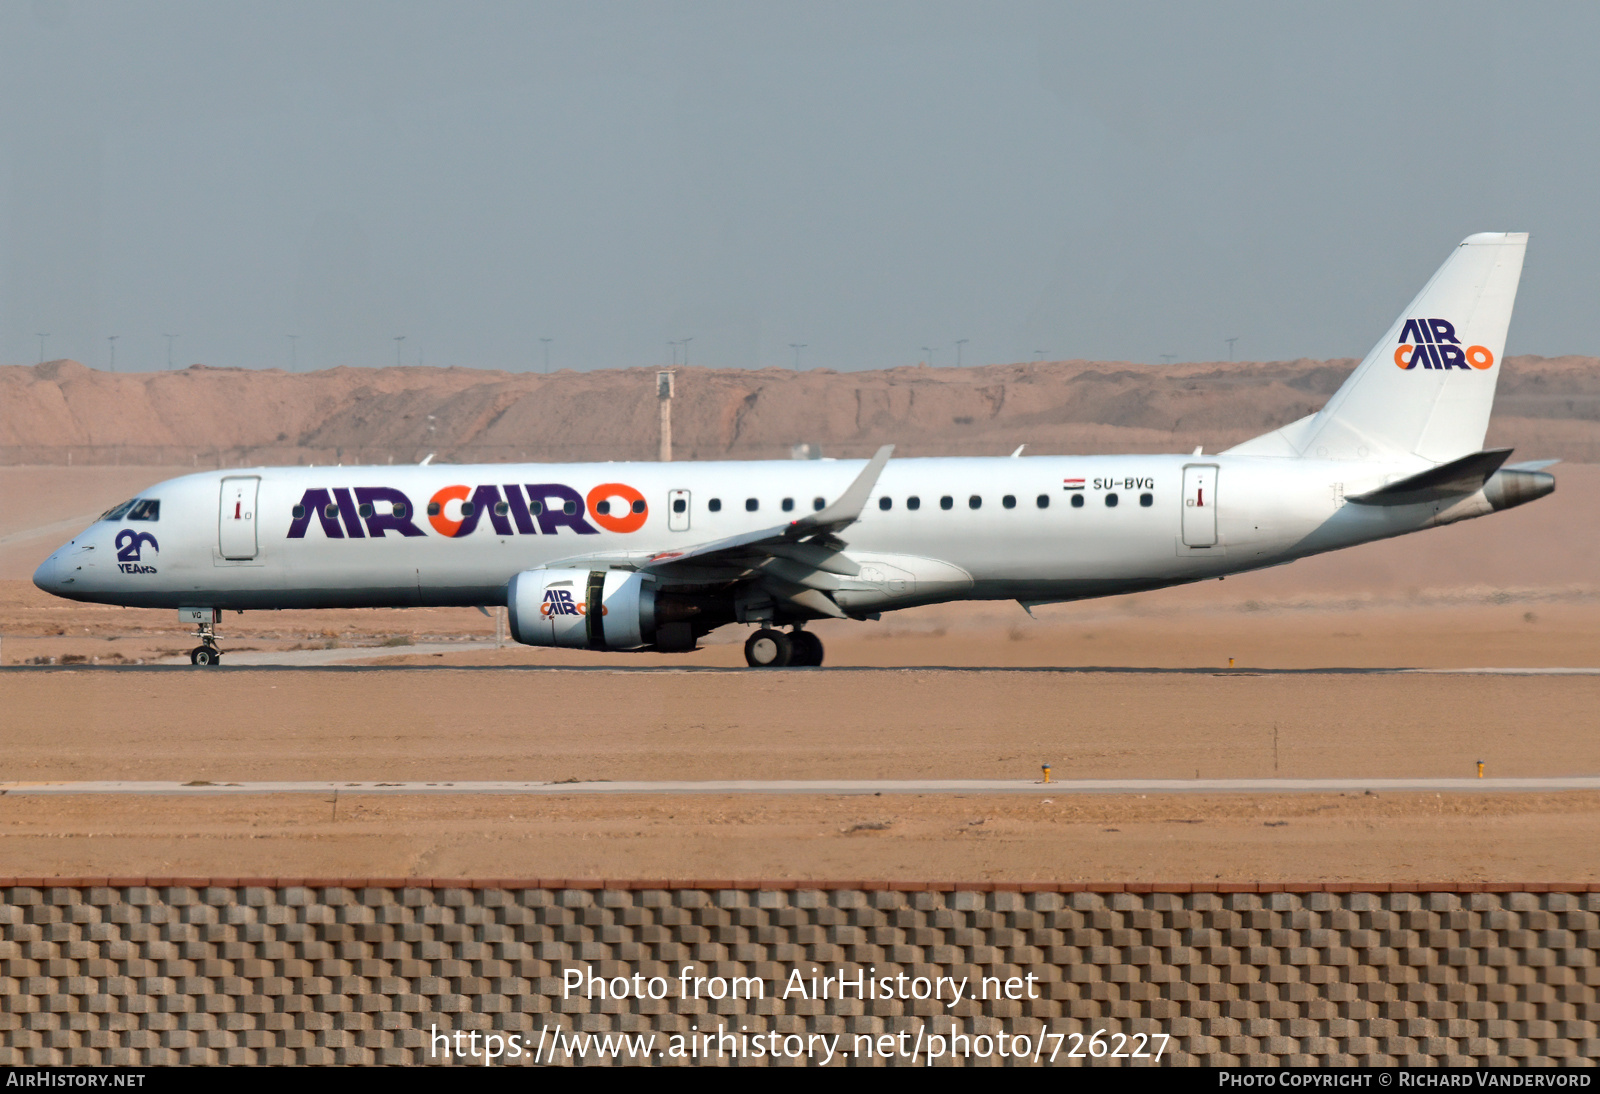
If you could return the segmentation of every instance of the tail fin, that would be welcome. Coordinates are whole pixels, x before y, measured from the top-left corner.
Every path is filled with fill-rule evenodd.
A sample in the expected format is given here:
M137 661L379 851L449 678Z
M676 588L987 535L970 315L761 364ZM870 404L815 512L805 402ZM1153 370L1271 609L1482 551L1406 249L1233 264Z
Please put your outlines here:
M1357 460L1416 457L1438 464L1482 449L1528 236L1524 233L1480 233L1465 239L1319 413L1228 450L1231 454L1292 456Z

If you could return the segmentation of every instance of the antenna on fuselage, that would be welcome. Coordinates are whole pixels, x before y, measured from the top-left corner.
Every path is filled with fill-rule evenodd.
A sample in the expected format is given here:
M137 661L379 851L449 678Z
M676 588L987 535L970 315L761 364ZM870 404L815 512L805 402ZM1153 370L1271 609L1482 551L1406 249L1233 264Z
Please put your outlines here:
M1024 450L1027 446L1025 442L1016 448L1011 454L1010 458L1019 458Z
M428 466L436 453L430 453L425 458L420 461L419 466Z

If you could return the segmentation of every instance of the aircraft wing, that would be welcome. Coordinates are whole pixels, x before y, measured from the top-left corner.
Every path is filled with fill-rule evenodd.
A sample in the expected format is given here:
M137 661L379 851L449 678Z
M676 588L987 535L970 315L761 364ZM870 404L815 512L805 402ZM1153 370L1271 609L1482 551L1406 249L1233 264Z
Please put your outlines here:
M683 548L654 552L604 552L552 561L543 568L556 569L590 566L625 566L675 582L691 583L756 581L772 596L804 607L817 614L841 618L846 615L827 593L840 587L839 576L852 577L859 573L859 565L842 553L847 544L836 535L857 520L893 451L893 445L883 445L841 496L823 510L780 525Z

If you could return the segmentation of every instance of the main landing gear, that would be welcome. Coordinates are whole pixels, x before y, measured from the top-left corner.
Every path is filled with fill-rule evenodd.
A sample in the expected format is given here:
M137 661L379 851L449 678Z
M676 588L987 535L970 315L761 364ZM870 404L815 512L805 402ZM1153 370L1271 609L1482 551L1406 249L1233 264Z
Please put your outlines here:
M745 644L745 656L750 667L821 667L824 657L823 645L816 635L798 628L787 634L778 630L763 628L752 634Z
M213 623L199 623L197 629L197 636L200 640L201 644L193 649L190 654L192 665L199 667L208 667L220 664L221 652L218 647Z

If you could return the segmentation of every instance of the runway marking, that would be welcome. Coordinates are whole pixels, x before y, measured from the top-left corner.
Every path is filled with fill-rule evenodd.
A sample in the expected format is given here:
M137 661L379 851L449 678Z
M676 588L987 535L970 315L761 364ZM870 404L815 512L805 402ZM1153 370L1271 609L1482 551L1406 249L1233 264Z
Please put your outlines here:
M1422 792L1497 793L1600 791L1600 776L1353 779L1128 779L1039 781L1035 780L758 780L547 782L535 781L347 781L195 782L155 781L0 782L0 795L235 795L301 793L330 793L407 795L430 794L611 795L623 794L666 795L767 794L786 795L983 794L1030 794L1034 795L1219 793L1223 794L1366 793Z

